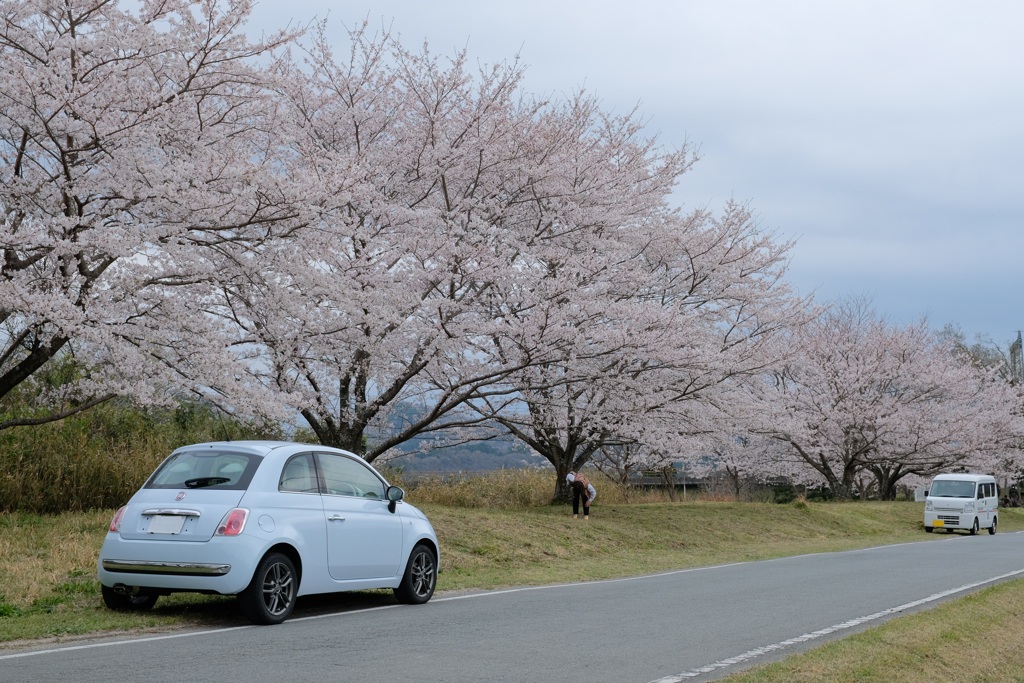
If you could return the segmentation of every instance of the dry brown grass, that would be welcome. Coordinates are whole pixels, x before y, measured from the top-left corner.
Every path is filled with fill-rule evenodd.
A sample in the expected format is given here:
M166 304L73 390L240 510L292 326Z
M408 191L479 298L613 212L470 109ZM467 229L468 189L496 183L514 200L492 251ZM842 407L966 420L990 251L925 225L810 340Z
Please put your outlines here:
M95 579L95 566L104 531L111 518L109 511L75 513L43 518L27 514L0 515L0 584L5 592L0 595L0 603L26 607L41 598L77 582Z
M503 469L486 472L463 472L420 478L404 477L400 474L389 474L389 479L407 489L409 499L413 502L464 508L518 509L548 506L555 492L555 475L553 469ZM622 504L648 504L669 502L670 498L665 490L650 488L631 488L626 490L598 472L588 471L588 475L598 491L599 505ZM677 493L677 501L695 501L708 499L692 490ZM720 502L735 501L734 497L720 494L712 498Z

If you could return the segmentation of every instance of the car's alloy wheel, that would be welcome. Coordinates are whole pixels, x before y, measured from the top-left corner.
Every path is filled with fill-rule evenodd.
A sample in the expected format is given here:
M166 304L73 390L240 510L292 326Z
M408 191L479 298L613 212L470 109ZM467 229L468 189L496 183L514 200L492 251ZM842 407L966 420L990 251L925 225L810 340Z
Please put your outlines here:
M268 625L281 623L290 616L294 608L298 584L298 580L293 563L287 556L280 553L270 553L263 560L258 567L249 586L239 596L240 605L246 616L255 623Z
M434 553L425 545L417 545L411 553L403 579L399 587L394 591L397 598L400 602L408 604L421 604L427 602L433 594L436 585L437 575L437 562Z

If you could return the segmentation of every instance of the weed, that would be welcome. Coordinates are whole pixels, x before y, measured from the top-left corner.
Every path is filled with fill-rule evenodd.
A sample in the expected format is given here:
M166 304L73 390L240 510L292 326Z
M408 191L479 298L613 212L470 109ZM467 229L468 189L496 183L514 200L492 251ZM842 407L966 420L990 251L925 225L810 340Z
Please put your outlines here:
M4 594L0 592L0 618L4 618L17 616L21 613L20 609L8 603Z

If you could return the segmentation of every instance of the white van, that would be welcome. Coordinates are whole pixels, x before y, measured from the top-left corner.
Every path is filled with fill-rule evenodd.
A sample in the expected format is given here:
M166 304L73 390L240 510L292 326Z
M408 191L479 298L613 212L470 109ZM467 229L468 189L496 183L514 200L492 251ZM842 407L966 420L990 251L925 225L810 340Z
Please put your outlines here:
M995 478L989 475L973 474L941 474L934 477L925 495L924 526L926 532L931 532L938 527L950 531L957 529L966 529L973 535L977 534L980 528L987 528L990 534L996 534L998 511L998 490Z

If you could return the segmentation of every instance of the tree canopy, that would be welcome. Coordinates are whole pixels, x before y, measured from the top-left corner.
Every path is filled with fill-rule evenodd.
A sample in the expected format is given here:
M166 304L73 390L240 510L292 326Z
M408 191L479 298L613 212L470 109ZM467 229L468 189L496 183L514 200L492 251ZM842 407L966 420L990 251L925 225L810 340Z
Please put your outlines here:
M526 93L519 61L478 66L465 51L439 56L362 25L346 32L345 50L338 52L325 24L253 41L245 34L250 1L0 0L0 251L0 428L56 420L120 394L148 404L196 395L232 414L306 425L322 443L347 448L370 460L393 457L401 444L428 434L463 440L510 433L552 463L557 482L601 452L622 465L687 461L765 476L780 474L821 482L846 496L867 472L886 496L898 480L955 465L991 466L992 458L1013 459L1020 444L1020 397L1009 378L966 360L920 325L898 328L847 305L822 314L810 299L795 296L785 279L791 243L760 227L748 206L731 201L719 211L673 204L697 158L689 143L668 149L647 132L640 112L612 114L589 92L546 98Z

